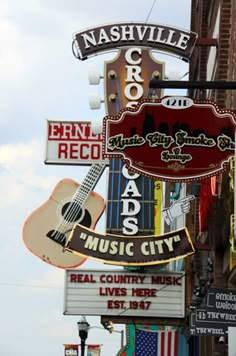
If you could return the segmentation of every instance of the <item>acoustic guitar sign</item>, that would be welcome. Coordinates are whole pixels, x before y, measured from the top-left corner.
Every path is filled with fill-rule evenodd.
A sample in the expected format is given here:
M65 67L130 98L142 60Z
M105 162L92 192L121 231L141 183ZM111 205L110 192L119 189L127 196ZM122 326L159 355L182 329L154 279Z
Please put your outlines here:
M197 101L187 97L170 96L155 100L149 99L142 100L135 108L125 108L116 116L106 116L103 121L103 157L119 157L125 162L130 170L154 179L170 181L189 181L200 180L206 177L215 175L227 169L227 165L235 150L234 135L236 121L234 112L226 110L220 110L214 101Z

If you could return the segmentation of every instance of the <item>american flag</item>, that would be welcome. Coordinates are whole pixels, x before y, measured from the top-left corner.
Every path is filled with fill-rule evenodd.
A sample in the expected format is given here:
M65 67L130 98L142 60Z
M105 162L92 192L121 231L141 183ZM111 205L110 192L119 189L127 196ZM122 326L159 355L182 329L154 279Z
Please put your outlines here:
M177 356L178 352L178 331L176 330L166 331L168 330L154 330L140 329L136 328L136 356Z

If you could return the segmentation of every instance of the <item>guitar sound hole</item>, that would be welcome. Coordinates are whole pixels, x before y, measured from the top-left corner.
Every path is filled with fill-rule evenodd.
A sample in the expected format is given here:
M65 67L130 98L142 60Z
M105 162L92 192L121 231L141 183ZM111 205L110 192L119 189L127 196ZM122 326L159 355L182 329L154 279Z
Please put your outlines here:
M66 236L69 232L71 232L72 227L69 224L75 222L79 223L84 226L89 227L91 226L92 222L92 218L88 210L86 209L81 209L79 205L75 203L66 203L62 208L61 212L64 218L64 219L68 221L68 226L64 226L64 232L61 232L57 230L50 230L46 235L47 237L56 242L62 246L65 246Z
M70 203L66 203L62 208L62 210L61 212L63 217L66 221L71 222L79 221L81 217L84 213L83 209L76 203L74 202L68 202Z

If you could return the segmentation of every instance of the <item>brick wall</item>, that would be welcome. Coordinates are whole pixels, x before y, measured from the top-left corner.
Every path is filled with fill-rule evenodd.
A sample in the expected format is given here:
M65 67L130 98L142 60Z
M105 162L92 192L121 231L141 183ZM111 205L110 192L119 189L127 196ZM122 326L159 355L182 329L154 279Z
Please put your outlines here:
M221 8L220 31L220 35L218 47L218 61L217 80L223 80L228 81L232 80L232 63L230 63L232 49L232 39L231 35L232 27L232 0L221 0ZM219 90L216 96L216 100L219 107L224 108L230 109L230 99L229 101L231 95L230 91Z
M192 0L191 25L191 30L197 33L199 38L213 38L213 33L219 6L221 11L219 37L218 41L215 78L211 80L236 81L236 0ZM210 48L195 47L190 64L190 80L206 80L206 76L207 60ZM227 355L227 346L218 344L218 338L210 337L200 337L200 355L203 356L219 356ZM224 248L219 248L215 247L214 254L214 286L223 288L228 286L227 277L223 275L223 262ZM226 108L232 110L236 110L236 90L216 90L211 93L211 98L216 101L220 108ZM194 98L203 99L206 93L198 90L194 94ZM227 239L229 236L223 236ZM224 175L228 175L227 171Z

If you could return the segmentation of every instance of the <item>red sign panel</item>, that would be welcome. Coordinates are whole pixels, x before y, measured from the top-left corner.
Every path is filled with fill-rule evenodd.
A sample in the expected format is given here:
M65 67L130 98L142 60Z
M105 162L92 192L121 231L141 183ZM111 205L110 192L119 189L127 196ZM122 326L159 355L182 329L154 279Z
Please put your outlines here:
M147 99L142 101L134 108L126 108L120 111L119 116L106 116L104 120L103 141L103 157L119 157L126 163L129 169L146 176L156 179L175 181L184 181L199 180L205 177L215 175L226 169L229 159L234 153L235 146L234 139L234 134L236 121L234 113L227 110L220 110L215 102L205 101L195 101L187 97L166 97L156 100Z
M65 164L78 165L89 165L95 163L102 163L107 164L110 162L102 160L102 134L94 134L91 126L91 122L85 121L47 121L47 136L46 153L45 164L57 164L61 165Z

